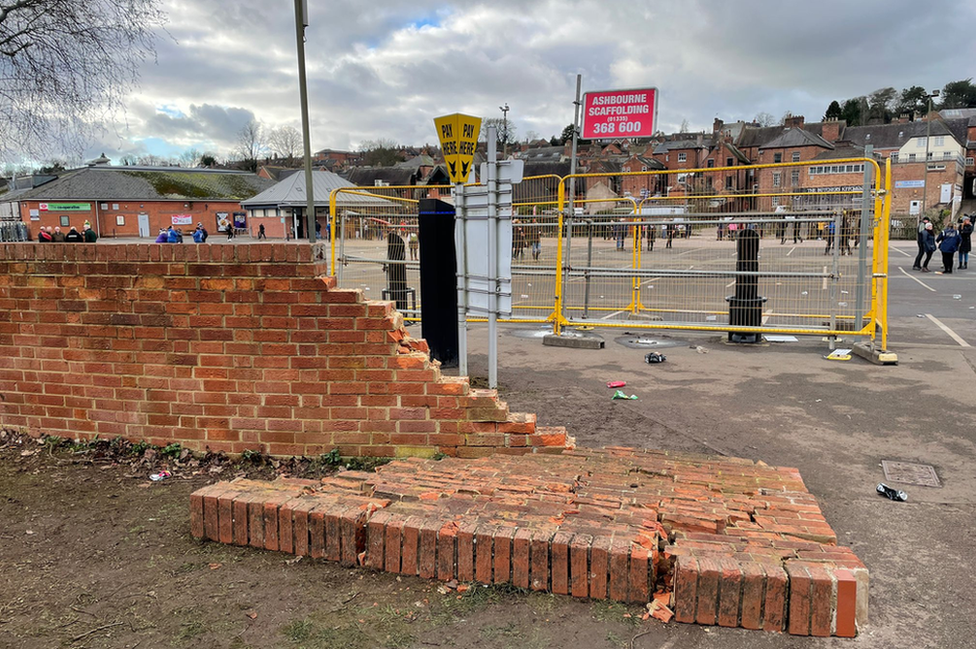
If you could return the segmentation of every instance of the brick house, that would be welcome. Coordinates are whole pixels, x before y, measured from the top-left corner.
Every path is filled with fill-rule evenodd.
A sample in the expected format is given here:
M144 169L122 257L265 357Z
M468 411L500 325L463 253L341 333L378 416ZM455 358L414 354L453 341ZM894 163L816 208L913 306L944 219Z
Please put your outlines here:
M835 146L820 136L800 127L788 127L777 137L758 147L758 156L754 161L759 164L775 164L804 162L813 160L826 151L834 150ZM760 194L786 193L800 191L805 185L809 171L803 167L762 168L756 175L756 183ZM772 196L767 204L766 199L761 199L757 207L775 210L777 206L788 204L786 197Z
M226 170L130 166L116 167L101 164L64 172L19 196L20 218L36 237L37 227L59 227L64 231L73 226L80 231L86 220L101 237L127 236L154 239L160 229L175 225L186 231L193 230L199 221L212 233L222 230L229 221L243 216L240 202L271 186L272 182L252 173Z
M667 175L634 176L622 176L621 181L621 188L623 195L631 197L638 201L651 196L664 194L667 184ZM665 166L657 160L643 155L633 155L621 164L621 172L626 173L661 171L665 170Z

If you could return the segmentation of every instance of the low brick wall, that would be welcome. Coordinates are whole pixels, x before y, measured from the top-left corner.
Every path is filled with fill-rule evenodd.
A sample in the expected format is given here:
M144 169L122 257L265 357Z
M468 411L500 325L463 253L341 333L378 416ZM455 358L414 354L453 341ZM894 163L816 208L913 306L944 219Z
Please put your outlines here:
M573 443L562 428L536 427L535 415L511 413L494 391L471 389L467 377L443 377L423 341L411 338L392 302L367 301L360 290L337 289L323 262L325 247L296 244L205 245L76 245L12 243L0 245L0 425L71 438L118 437L164 445L177 441L188 448L239 453L249 448L277 455L318 455L337 447L344 456L396 456L445 454L471 458L496 453L558 452Z

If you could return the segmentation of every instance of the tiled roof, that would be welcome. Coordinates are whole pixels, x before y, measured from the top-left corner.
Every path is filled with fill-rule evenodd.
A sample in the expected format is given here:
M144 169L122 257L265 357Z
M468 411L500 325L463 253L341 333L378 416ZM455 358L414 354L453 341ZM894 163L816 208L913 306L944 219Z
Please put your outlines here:
M832 144L828 142L818 135L813 134L802 128L790 128L785 130L782 134L760 147L761 149L798 147L811 146L816 146L828 149L835 148Z
M251 173L219 170L146 167L118 167L98 166L72 170L59 175L57 179L42 185L22 195L20 200L119 200L142 201L167 200L239 200L246 199L271 186L272 182Z

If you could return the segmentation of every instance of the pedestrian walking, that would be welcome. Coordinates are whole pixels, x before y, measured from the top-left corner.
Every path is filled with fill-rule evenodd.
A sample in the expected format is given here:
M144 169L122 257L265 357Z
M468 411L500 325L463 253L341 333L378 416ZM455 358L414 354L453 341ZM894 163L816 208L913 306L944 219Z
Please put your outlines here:
M959 250L959 269L968 269L968 260L971 249L971 237L974 229L969 216L964 218L959 231L961 239Z
M667 237L666 249L671 249L675 232L675 226L672 222L671 224L666 224L663 226L666 230L666 239Z
M922 272L930 272L928 265L934 252L937 248L936 240L934 235L933 224L930 222L924 224L921 236L924 258L919 269Z
M959 248L961 243L961 236L950 221L940 234L936 240L939 245L939 249L942 254L943 262L943 269L942 274L951 274L953 271L953 261L955 253Z
M258 240L266 239L266 233L264 224L263 223L259 225Z
M825 236L826 244L825 255L829 255L834 244L835 240L835 221L831 221L826 224L824 236Z
M922 270L922 259L926 252L927 252L924 241L925 237L926 225L930 223L929 217L923 217L919 223L917 230L917 242L918 252L913 266L913 270Z
M618 223L614 227L614 231L616 242L616 250L623 250L626 233L626 226L624 223L624 219L621 218Z
M226 233L228 241L234 237L234 224L231 219L226 227Z
M656 237L656 226L652 224L647 226L648 231L647 238L647 251L649 252L653 251Z
M539 260L541 253L541 235L540 226L536 223L532 223L528 227L526 234L526 239L531 251L533 260Z
M411 230L408 236L408 247L410 255L410 260L418 260L419 242L418 235L416 231Z

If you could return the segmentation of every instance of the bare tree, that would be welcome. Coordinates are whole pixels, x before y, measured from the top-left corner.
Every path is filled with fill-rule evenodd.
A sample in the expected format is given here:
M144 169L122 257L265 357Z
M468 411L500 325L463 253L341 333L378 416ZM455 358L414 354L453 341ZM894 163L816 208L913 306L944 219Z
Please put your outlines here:
M479 141L483 142L487 142L487 133L490 126L496 127L496 138L498 145L503 146L507 143L510 144L517 141L517 127L513 120L494 117L482 119L481 129L479 133Z
M766 112L761 112L756 114L753 120L758 125L763 127L772 126L776 124L776 119L770 113Z
M191 147L183 152L178 158L179 166L184 167L195 167L199 162L202 155L200 151Z
M25 153L36 155L56 144L64 150L80 153L95 134L102 131L112 117L124 111L124 101L138 81L138 68L142 62L155 56L155 30L167 21L159 0L0 0L0 157Z
M281 159L283 159L290 163L294 162L297 153L303 149L303 141L301 133L295 128L291 126L283 126L269 130L266 137L269 148L274 153Z
M679 132L684 133L685 133L689 132L690 128L689 123L687 119L683 119L680 126Z
M265 148L263 141L263 129L259 122L252 119L238 131L236 153L244 167L251 171L256 171L258 159Z
M379 139L377 140L369 140L362 142L359 149L362 154L363 163L372 166L392 166L403 160L403 157L400 145L396 141L387 139Z

